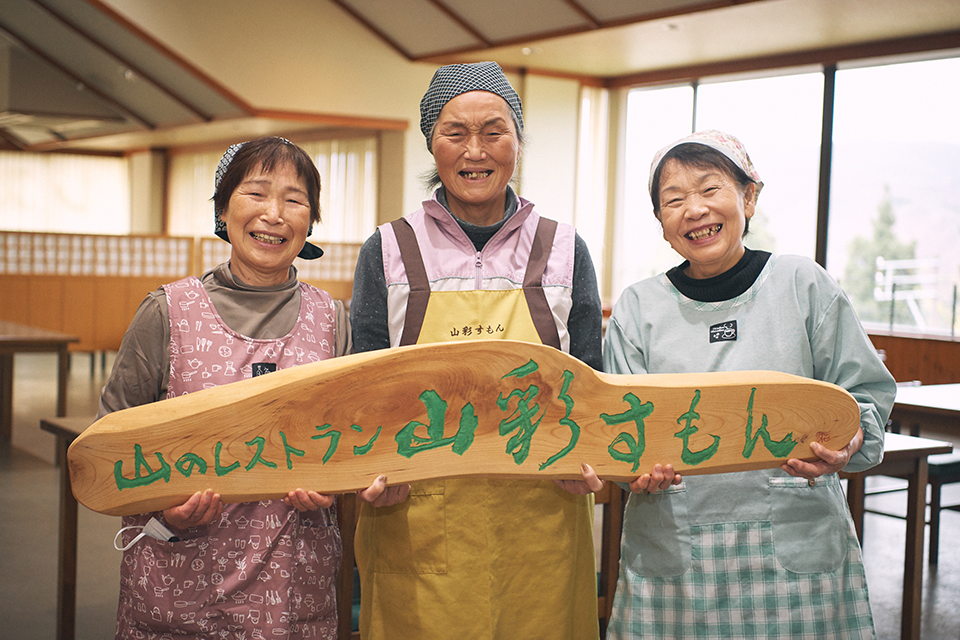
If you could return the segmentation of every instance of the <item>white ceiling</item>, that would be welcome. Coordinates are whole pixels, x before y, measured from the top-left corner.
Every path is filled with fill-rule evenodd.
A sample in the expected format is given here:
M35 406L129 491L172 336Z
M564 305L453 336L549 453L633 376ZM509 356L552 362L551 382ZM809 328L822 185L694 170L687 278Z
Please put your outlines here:
M335 0L333 1L373 29L409 59L424 59L443 54L484 50L506 44L517 44L566 34L600 30L607 27L720 6L738 4L734 1L694 0L539 0L532 2L489 1L480 3L469 0L403 0L392 2L377 0ZM758 0L740 0L748 3Z
M510 69L580 78L595 85L612 86L735 69L812 64L892 52L960 49L960 0L485 0L322 0L338 5L410 61L446 62L491 59ZM122 151L128 149L201 143L231 137L350 125L304 114L265 113L250 105L153 40L150 35L109 12L99 2L83 0L1 0L0 5L0 147L43 150L66 148Z
M494 47L483 52L502 64L612 79L665 69L695 67L752 58L772 57L793 53L818 51L954 31L954 41L960 26L960 0L763 0L707 11L691 13L513 45Z

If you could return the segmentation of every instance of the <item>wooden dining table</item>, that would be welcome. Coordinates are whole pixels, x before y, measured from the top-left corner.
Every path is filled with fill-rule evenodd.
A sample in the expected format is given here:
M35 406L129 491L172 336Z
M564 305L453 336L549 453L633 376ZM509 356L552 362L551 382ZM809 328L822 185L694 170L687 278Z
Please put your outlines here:
M960 383L907 386L898 386L895 405L891 414L891 420L914 435L920 435L921 430L936 431L960 436Z
M0 321L0 441L12 442L13 418L14 359L15 354L23 352L53 352L58 354L57 403L56 416L65 416L67 411L67 383L69 368L69 359L68 344L79 341L80 337L6 321Z
M72 492L67 462L67 454L70 444L96 419L92 416L86 417L61 417L41 419L40 428L56 436L56 459L60 472L57 592L57 640L74 640L76 623L77 548L78 544L78 503Z
M920 640L921 607L924 563L923 563L926 503L926 489L928 481L928 456L953 451L952 443L936 440L893 433L886 433L885 438L883 461L878 465L863 472L855 473L840 472L840 477L847 480L847 499L858 537L863 545L865 478L872 475L889 475L906 478L908 482L901 629L901 640Z

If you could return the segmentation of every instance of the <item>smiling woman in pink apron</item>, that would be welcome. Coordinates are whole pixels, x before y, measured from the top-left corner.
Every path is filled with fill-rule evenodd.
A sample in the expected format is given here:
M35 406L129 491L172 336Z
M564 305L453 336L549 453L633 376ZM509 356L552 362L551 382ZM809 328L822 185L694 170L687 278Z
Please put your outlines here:
M349 326L343 306L326 292L298 281L294 258L316 259L323 251L305 241L313 224L319 221L320 176L309 155L283 138L268 137L230 147L217 168L214 200L216 235L231 243L231 259L198 278L189 277L152 292L142 303L124 337L111 375L101 395L99 416L273 371L345 354L349 349ZM160 512L126 517L116 639L169 638L235 640L254 638L336 638L337 625L335 579L341 559L341 541L332 510L333 498L297 488L282 500L224 505L212 491L195 494L183 505ZM172 542L138 534L153 518L179 539Z
M421 129L436 163L433 195L417 212L379 228L363 246L356 271L351 311L355 352L422 343L501 338L547 344L563 350L599 370L601 363L601 309L595 273L586 245L571 226L541 217L530 202L517 196L510 186L522 151L523 121L521 101L496 62L443 66L436 73L421 103ZM371 504L363 504L355 545L361 577L360 629L364 640L452 638L462 639L537 638L584 640L598 637L597 593L592 531L592 496L571 495L548 481L487 480L470 478L413 483L410 487L390 487Z

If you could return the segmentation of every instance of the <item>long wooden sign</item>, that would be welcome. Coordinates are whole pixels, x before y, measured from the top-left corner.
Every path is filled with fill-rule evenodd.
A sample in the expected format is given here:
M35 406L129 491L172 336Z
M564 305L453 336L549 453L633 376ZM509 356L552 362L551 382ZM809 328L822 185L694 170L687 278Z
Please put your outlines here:
M333 494L366 488L381 473L393 484L442 477L580 478L580 463L589 463L606 480L631 480L656 465L669 463L686 475L777 467L787 458L814 459L809 444L816 441L833 450L844 447L858 430L859 405L845 390L827 383L770 371L653 375L601 374L554 348L518 342L497 340L415 346L353 355L310 364L107 415L79 436L69 449L69 469L75 497L92 510L117 516L152 511L183 503L194 492L212 487L226 503L278 498L297 487Z

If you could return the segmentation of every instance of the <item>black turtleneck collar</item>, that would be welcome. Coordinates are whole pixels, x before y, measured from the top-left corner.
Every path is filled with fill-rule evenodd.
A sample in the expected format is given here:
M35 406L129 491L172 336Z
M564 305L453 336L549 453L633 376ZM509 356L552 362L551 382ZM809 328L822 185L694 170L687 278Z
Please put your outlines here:
M702 302L719 302L734 298L744 293L753 285L771 255L769 252L745 249L745 253L733 268L719 275L703 279L697 279L687 276L684 271L690 265L689 261L685 261L680 265L669 270L666 274L671 283L686 297Z
M481 251L487 242L506 222L518 209L517 199L511 187L507 186L504 217L499 221L489 226L475 225L452 214L446 198L445 188L442 184L436 191L437 201L449 212L471 240L477 251Z

